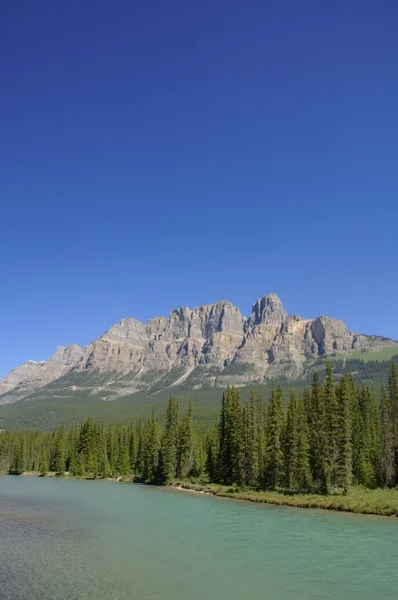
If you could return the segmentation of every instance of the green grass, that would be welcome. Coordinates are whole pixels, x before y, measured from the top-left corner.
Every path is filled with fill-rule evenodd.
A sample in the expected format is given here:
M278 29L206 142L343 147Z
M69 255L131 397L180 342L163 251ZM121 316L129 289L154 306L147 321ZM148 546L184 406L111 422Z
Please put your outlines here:
M265 503L295 507L342 511L363 514L371 514L383 516L398 516L398 489L382 489L368 490L358 486L352 487L346 495L339 495L297 494L268 491L241 490L237 488L211 484L203 485L186 482L178 482L173 485L190 490L203 492L219 496L260 503Z
M220 497L253 502L300 508L320 509L373 515L398 517L398 489L379 489L370 490L360 486L353 486L346 495L340 494L322 495L272 491L258 491L216 484L204 483L194 483L190 481L174 481L166 485L174 488L214 495ZM133 483L133 476L123 476L113 480L125 483ZM82 478L74 477L67 473L61 478L70 479L94 479L89 475ZM40 476L38 472L28 472L19 476ZM47 477L56 477L56 473L48 472Z
M365 362L374 361L380 362L385 361L390 361L393 357L398 355L398 344L393 346L388 346L383 348L375 349L358 349L353 351L348 354L347 359L359 359Z

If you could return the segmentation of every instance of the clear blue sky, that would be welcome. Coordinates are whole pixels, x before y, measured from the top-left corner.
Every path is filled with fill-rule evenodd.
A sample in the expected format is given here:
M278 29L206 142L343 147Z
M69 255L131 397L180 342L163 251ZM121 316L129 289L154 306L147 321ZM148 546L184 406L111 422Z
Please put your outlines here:
M90 0L3 0L0 4L0 192L1 196L0 273L0 375L26 359L47 359L59 344L87 343L125 315L144 320L182 305L194 306L227 298L248 314L255 299L271 291L280 295L288 311L311 317L324 314L344 319L349 329L398 338L397 222L398 212L398 3L394 0L320 2L315 0L234 1L159 1L146 2Z

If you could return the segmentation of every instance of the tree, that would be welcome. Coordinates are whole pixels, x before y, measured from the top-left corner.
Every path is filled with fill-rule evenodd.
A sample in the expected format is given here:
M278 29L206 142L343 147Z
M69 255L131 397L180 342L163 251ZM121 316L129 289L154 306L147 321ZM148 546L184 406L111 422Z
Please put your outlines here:
M25 437L23 434L17 441L16 449L13 463L12 472L16 474L23 474L26 470L26 442Z
M347 493L348 488L352 482L352 451L351 430L352 426L351 417L351 408L355 394L355 390L351 375L345 374L340 383L337 390L338 419L337 440L337 452L336 485Z
M394 361L391 363L388 381L388 391L390 412L390 416L394 451L394 462L395 466L394 483L398 485L398 368Z
M187 410L185 413L179 428L177 444L177 455L176 474L177 478L185 478L189 476L194 466L195 461L194 450L194 442L192 418L192 403L190 402Z
M321 468L321 473L323 470L324 489L331 485L335 485L337 476L336 472L338 456L337 442L338 428L338 405L336 396L332 365L331 361L328 359L326 363L326 371L325 382L323 390L323 401L325 437L321 442L323 449L323 465ZM321 414L318 418L322 419Z
M298 485L299 450L298 427L298 413L297 398L295 392L291 390L290 395L290 399L287 412L286 431L284 442L284 462L285 482L286 488L295 489Z
M243 414L239 390L233 387L228 387L223 396L219 425L219 438L220 442L219 461L219 478L221 482L229 485L233 484L240 485L244 482L244 439Z
M205 468L207 473L209 477L210 482L216 482L220 480L219 478L220 474L219 469L219 437L218 432L212 427L207 431L206 440L206 457Z
M158 474L159 454L159 446L158 431L155 418L155 410L153 408L150 416L146 422L142 433L141 450L141 455L137 459L142 465L142 478L146 481L152 481L156 479Z
M179 408L177 399L172 395L169 399L166 414L166 418L164 434L162 439L161 448L161 476L164 481L169 481L174 479L176 475L177 459L177 450L179 427Z
M244 441L245 445L244 468L244 477L246 485L252 487L258 484L260 475L261 463L261 441L259 436L258 423L259 418L258 409L258 405L252 389L244 410Z
M380 412L380 452L378 474L378 478L380 486L385 486L392 487L395 482L395 453L393 431L391 416L391 410L390 401L384 386L381 387Z
M283 444L285 425L285 409L284 405L283 392L279 385L276 389L272 387L270 402L267 415L266 424L266 432L265 436L266 440L265 453L265 485L269 488L274 489L283 483Z
M313 375L310 393L304 398L308 404L307 413L309 425L310 459L312 478L315 485L324 493L328 493L330 485L330 464L328 442L330 437L325 407L325 395L320 382L319 374L316 371Z
M62 422L57 431L55 441L55 447L53 465L55 472L60 475L65 473L66 466L65 461L65 434L64 425Z
M49 460L48 453L45 447L43 446L41 450L39 466L39 471L41 476L43 476L47 474L49 470Z
M296 472L297 484L298 489L309 489L312 485L309 455L310 450L308 424L308 420L305 408L304 400L299 400L297 406L297 468Z

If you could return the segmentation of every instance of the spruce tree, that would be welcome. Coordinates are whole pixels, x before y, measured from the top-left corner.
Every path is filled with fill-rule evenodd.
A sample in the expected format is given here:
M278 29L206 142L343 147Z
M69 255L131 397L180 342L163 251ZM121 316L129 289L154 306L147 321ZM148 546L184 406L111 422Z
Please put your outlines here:
M285 409L282 389L279 385L275 390L274 386L271 391L271 396L267 414L265 440L265 469L264 480L266 488L274 489L283 483L283 463L284 459L283 452L283 445L285 429Z
M312 478L315 486L323 493L328 493L330 485L330 464L328 447L330 435L325 406L325 395L320 382L319 372L313 374L310 393L304 397L305 401L308 405L307 411L307 415L309 422L310 459Z
M210 482L220 482L219 459L219 433L212 427L207 431L206 440L206 456L205 469L208 475Z
M331 361L327 359L326 366L326 370L325 383L323 389L324 416L325 438L323 442L323 453L324 457L323 461L324 481L324 487L326 488L330 485L335 485L337 476L336 472L337 468L338 452L337 444L338 426L339 421L338 412L338 405L336 396L332 365Z
M142 478L146 481L154 481L158 476L159 454L159 446L158 431L155 418L155 410L153 408L150 416L146 422L142 435L141 456L137 456L142 465Z
M245 484L250 487L258 485L260 475L261 463L261 443L259 438L258 425L258 414L256 400L253 390L251 390L249 398L244 409L244 441L245 445L244 472Z
M179 426L179 408L177 399L172 395L169 399L166 414L165 428L161 445L161 476L164 481L170 481L174 479L176 475L177 461L177 449Z
M354 403L355 390L351 375L345 374L340 383L337 390L338 418L337 441L337 451L338 449L336 476L336 483L337 487L342 488L346 493L352 482L352 432L351 409Z
M388 381L388 389L390 412L391 425L394 451L394 459L395 467L394 484L398 485L398 368L395 362L392 361Z
M297 398L295 392L291 390L290 395L290 399L287 412L286 431L284 442L284 464L285 486L290 489L296 489L298 485L299 449L298 414Z
M195 464L194 447L194 439L192 417L192 404L190 401L188 408L183 417L178 433L177 448L176 475L179 479L188 477L191 473Z
M379 484L383 486L393 487L395 483L395 453L390 401L389 397L384 386L381 387L380 412L380 450L378 474Z
M298 401L297 408L297 470L296 474L297 480L297 485L298 489L309 489L312 485L312 481L310 465L310 450L308 424L308 420L306 412L304 400L302 399Z
M13 465L12 472L16 474L23 474L26 470L26 442L25 437L23 433L17 441L15 455Z
M64 424L62 423L58 429L56 435L55 441L54 462L54 471L59 475L64 475L66 467L65 458L65 433Z
M45 447L43 446L41 450L39 468L39 472L41 476L44 476L48 473L49 469L49 461L48 454Z

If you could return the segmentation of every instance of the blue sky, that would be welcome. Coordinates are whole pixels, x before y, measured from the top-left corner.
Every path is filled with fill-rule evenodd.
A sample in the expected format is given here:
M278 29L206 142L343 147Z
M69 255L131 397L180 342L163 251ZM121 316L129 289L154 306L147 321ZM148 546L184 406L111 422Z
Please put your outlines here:
M308 317L325 314L343 319L351 330L398 338L397 224L398 154L397 2L392 0L319 2L315 0L163 2L99 1L3 0L0 5L0 192L1 196L0 275L0 375L27 359L47 359L58 345L89 342L122 317L133 316L144 321L180 305L194 306L227 298L248 314L255 299L272 291L280 295L287 310Z

